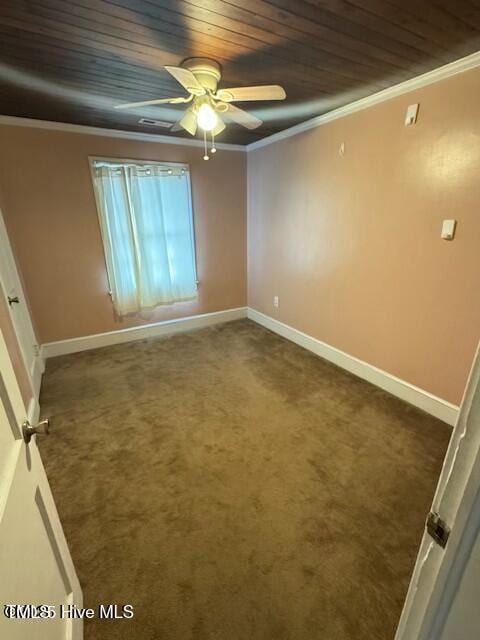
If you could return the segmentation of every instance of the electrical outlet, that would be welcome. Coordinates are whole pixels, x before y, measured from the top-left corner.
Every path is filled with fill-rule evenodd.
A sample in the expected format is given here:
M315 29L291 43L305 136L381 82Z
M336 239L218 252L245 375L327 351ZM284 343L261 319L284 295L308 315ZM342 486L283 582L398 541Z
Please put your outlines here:
M273 299L273 303L274 307L279 307L279 298L278 296L274 296Z

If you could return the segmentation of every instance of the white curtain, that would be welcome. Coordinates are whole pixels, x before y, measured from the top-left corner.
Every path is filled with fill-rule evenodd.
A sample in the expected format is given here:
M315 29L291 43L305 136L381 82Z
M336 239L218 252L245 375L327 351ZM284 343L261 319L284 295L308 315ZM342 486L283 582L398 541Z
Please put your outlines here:
M94 161L93 169L96 194L109 278L113 301L117 313L121 315L175 302L194 298L197 294L193 224L189 174L187 166L116 164Z

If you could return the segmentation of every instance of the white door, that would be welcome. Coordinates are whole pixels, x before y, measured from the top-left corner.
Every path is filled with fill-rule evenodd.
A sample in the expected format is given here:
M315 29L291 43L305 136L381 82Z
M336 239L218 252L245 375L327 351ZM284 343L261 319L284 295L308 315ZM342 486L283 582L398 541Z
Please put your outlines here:
M82 594L36 443L36 437L47 437L34 435L27 445L22 434L22 426L26 413L3 336L0 330L0 638L7 640L81 640L83 633L82 621L68 616L68 610L62 611L60 605L82 607ZM53 612L55 617L36 618L40 611L45 615L47 611ZM39 605L54 605L52 609L34 609ZM18 605L28 605L19 610Z
M436 512L451 531L444 547L425 531L396 636L396 640L478 640L480 635L480 355L477 351L457 423L453 432L432 506L432 512Z
M28 310L23 289L10 243L7 230L0 209L0 292L4 297L8 305L11 317L27 372L30 378L35 397L38 398L40 389L41 377L44 367Z

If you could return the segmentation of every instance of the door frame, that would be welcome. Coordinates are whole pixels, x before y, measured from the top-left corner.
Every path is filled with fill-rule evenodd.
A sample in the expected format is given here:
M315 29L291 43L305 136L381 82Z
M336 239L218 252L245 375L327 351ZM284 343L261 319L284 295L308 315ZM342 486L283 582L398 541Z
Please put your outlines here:
M32 389L34 402L38 405L42 375L45 369L45 363L41 353L41 349L34 328L27 300L8 232L1 207L0 208L0 292L6 300L9 294L6 284L6 279L11 279L22 301L22 309L27 327L26 334L22 329L14 312L8 302L6 304L25 367ZM32 344L34 356L31 360L25 344ZM38 407L28 407L30 414L38 413ZM1 258L2 254L5 258Z

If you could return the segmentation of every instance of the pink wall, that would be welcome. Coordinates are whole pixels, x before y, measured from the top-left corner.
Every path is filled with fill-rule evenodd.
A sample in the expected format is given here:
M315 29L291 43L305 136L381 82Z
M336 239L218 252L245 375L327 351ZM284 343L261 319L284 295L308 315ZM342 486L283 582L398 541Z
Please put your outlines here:
M168 319L244 306L246 302L246 160L243 152L219 150L216 157L208 162L203 161L200 148L8 126L0 126L0 184L5 202L5 220L14 245L26 288L38 337L42 343L98 333ZM108 290L104 257L87 156L97 156L185 162L190 163L197 248L198 277L200 281L198 300L164 307L120 321L115 318Z
M460 401L480 333L480 116L480 70L471 71L248 153L248 261L249 305L321 340L453 403ZM452 243L439 238L443 218L458 219L457 236ZM420 102L419 119L414 127L403 126L406 106ZM273 295L281 298L278 310L273 305ZM345 142L345 156L339 156L340 143Z

